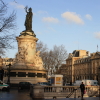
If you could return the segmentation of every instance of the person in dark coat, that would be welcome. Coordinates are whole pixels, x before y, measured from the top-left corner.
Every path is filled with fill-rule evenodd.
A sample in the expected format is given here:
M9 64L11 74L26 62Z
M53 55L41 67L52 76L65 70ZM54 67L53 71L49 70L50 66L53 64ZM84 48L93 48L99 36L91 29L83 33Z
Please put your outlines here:
M70 85L72 85L72 81L70 81Z
M83 99L85 88L85 84L84 86L83 81L80 86L81 91L81 95L82 99Z

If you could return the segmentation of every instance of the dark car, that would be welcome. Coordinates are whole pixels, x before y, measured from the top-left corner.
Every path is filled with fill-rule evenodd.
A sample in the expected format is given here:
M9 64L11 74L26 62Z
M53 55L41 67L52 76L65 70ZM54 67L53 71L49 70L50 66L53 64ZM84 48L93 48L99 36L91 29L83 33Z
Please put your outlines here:
M30 89L30 86L33 85L29 82L19 82L18 86L18 90L26 89Z

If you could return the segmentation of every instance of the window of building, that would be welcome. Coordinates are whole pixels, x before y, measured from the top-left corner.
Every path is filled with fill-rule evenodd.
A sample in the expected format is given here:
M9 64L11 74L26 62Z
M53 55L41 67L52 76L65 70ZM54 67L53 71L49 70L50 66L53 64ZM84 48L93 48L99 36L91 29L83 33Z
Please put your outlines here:
M28 77L35 77L37 75L34 73L28 73Z
M18 72L18 77L26 77L26 72Z
M43 74L43 77L46 78L46 74Z
M42 73L37 73L37 77L42 77Z
M12 77L16 77L16 72L10 72L10 76Z

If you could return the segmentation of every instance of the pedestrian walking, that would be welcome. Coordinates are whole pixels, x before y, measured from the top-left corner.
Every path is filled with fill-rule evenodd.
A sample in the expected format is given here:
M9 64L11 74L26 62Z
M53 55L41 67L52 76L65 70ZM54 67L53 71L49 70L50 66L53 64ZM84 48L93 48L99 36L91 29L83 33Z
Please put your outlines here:
M72 85L72 81L70 81L70 85Z
M83 99L85 88L85 84L84 86L83 81L80 86L81 92L81 98Z

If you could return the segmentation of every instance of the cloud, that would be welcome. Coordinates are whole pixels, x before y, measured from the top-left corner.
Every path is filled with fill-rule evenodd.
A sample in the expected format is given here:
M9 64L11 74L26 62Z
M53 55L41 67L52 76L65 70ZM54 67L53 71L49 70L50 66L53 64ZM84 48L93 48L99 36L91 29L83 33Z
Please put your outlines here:
M56 30L51 27L48 27L48 29L54 32L56 32Z
M42 21L47 22L54 23L58 23L60 21L56 18L50 17L43 17Z
M92 20L92 16L90 14L86 14L85 17L90 20Z
M82 24L80 25L84 24L83 20L81 19L79 15L74 12L66 12L60 15L67 20L69 22L73 22L77 24Z
M9 4L15 7L16 8L20 9L24 9L26 7L23 5L19 4L16 2L10 2Z
M41 32L37 32L37 34L43 34Z
M100 32L95 32L94 35L95 33L95 38L100 39Z
M45 11L39 11L36 13L41 14L49 14Z

